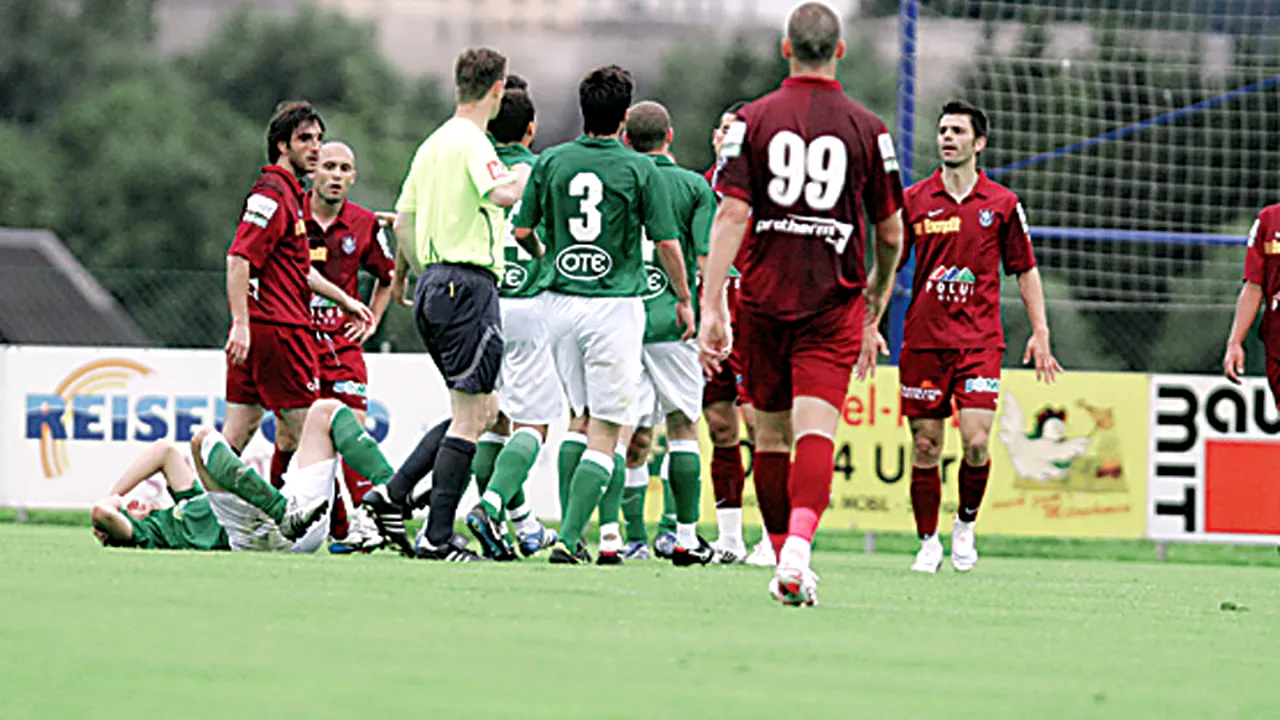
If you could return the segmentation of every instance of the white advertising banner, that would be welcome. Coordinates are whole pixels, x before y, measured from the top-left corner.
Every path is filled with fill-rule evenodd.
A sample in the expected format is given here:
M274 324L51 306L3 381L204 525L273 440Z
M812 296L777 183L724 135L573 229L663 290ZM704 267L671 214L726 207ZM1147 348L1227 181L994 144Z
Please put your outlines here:
M1154 375L1151 382L1151 415L1148 508L1148 536L1157 540L1280 544L1280 413L1264 378L1249 378L1239 387L1218 376Z
M94 348L8 347L0 354L0 448L3 452L0 504L33 508L87 508L106 493L118 476L145 447L159 440L175 441L183 449L197 429L210 423L220 427L225 414L224 388L225 356L218 350L99 349ZM449 399L444 383L428 356L415 354L368 354L370 400L366 426L394 467L399 465L417 443L423 431L449 415ZM558 512L554 451L543 453L525 489L538 514L553 518ZM266 476L274 434L274 419L269 416L243 455ZM554 429L548 448L556 449L563 426ZM475 499L473 487L459 509L464 513ZM142 493L156 492L159 486L141 488Z

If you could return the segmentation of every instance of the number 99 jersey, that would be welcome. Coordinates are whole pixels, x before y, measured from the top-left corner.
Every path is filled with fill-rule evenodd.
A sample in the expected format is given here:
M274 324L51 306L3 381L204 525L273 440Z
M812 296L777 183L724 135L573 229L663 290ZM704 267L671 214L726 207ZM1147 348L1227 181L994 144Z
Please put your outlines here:
M753 236L736 263L742 274L742 304L770 316L784 320L806 317L849 302L861 294L866 282L864 211L877 224L901 210L903 193L893 141L881 119L845 94L837 81L814 77L788 77L781 88L744 107L725 134L716 189L720 194L747 202L752 210Z
M549 264L549 290L568 295L608 297L642 297L648 292L642 252L642 230L655 242L680 238L666 189L652 160L621 145L617 140L585 136L547 150L537 159L513 225L518 228L546 228L542 239L547 250L543 263Z

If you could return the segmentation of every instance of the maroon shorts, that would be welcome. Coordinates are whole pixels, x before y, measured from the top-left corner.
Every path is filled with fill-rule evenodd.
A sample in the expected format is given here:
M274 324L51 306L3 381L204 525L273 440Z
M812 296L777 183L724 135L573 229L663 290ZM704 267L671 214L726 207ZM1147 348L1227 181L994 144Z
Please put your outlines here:
M1268 383L1272 392L1273 402L1280 408L1280 357L1274 357L1269 354L1266 357L1266 366L1265 370Z
M256 322L250 325L250 346L248 358L242 365L233 365L228 361L226 377L226 399L229 403L261 406L273 411L309 408L317 397L319 387L316 342L313 332L309 329Z
M708 377L704 387L703 400L703 408L719 402L728 402L746 405L751 404L743 386L741 343L737 336L738 330L737 316L739 303L739 291L738 278L731 278L726 293L730 319L734 334L734 344L730 355L726 362L721 365L720 371Z
M834 307L812 316L796 320L781 320L755 312L744 306L738 311L738 331L741 341L745 389L757 410L765 412L781 412L791 409L795 397L816 397L839 409L847 396L852 370L860 353L865 303L860 295L854 302Z
M953 401L957 409L996 411L999 394L1004 349L976 348L960 349L902 350L899 362L901 413L908 418L923 419L943 419L951 416Z
M362 349L344 338L334 338L323 335L320 344L320 397L337 399L354 410L365 411L368 405L367 384L368 375Z

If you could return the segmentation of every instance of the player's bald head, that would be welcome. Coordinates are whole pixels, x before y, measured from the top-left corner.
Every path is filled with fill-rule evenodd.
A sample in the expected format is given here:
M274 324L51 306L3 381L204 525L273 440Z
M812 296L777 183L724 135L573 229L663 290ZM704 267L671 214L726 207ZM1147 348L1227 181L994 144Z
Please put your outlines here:
M661 149L667 141L672 124L668 110L658 102L644 101L633 106L628 110L625 127L628 142L637 152L646 153Z
M346 144L339 141L331 141L326 143L321 147L320 156L320 161L323 163L326 159L341 160L347 160L353 167L355 164L355 152Z
M839 15L829 6L822 2L811 1L801 3L793 9L788 17L785 30L786 38L790 45L792 57L801 65L811 67L823 65L836 58L841 39L841 21Z

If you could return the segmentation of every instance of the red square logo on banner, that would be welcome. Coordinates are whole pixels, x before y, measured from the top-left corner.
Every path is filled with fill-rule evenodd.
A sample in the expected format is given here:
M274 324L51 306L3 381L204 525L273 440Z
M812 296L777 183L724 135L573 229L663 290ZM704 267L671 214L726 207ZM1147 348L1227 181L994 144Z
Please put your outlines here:
M1205 531L1217 533L1260 534L1280 534L1280 442L1267 441L1206 440L1204 480L1205 496Z

